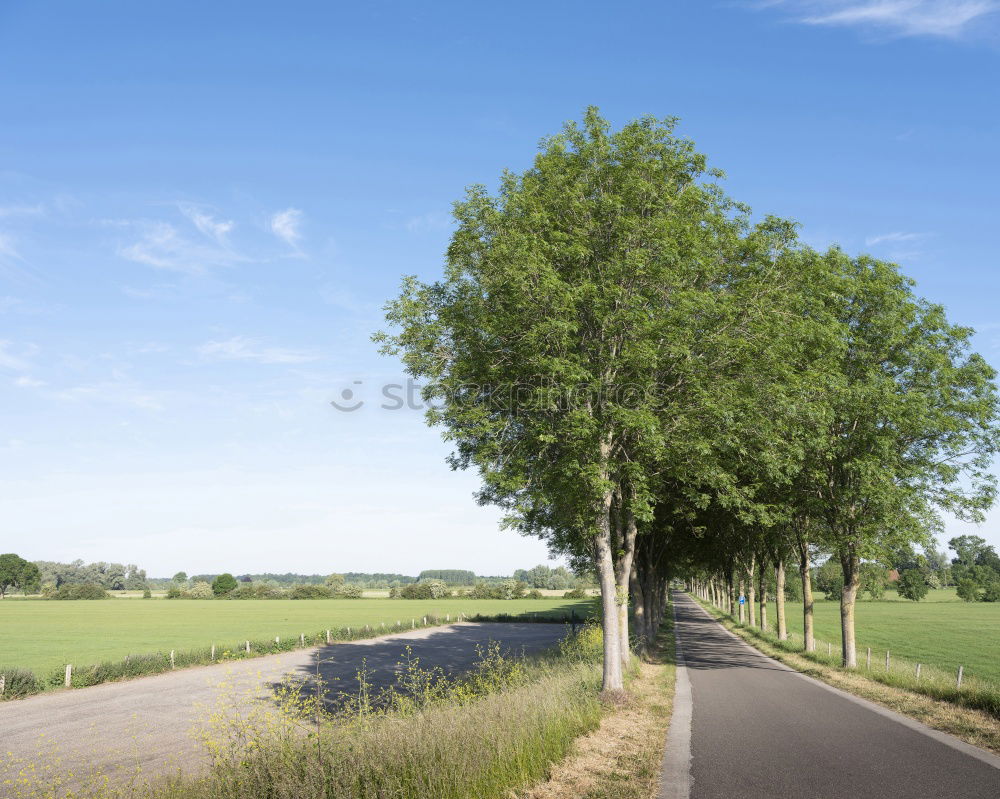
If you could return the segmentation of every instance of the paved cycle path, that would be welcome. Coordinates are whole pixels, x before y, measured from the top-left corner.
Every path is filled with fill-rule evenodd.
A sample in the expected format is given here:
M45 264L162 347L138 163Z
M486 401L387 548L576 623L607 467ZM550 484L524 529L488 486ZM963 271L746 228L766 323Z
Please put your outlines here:
M1000 795L1000 758L873 704L814 681L757 652L721 626L686 595L675 593L678 650L683 662L678 681L679 722L670 730L661 797L705 799L935 799L946 796L967 799L998 799ZM684 722L685 704L691 721Z
M357 691L357 672L364 662L372 693L395 682L408 647L422 668L439 667L452 674L470 669L478 659L477 649L496 641L505 652L534 653L556 644L568 631L564 624L461 623L202 667L190 668L134 680L46 694L0 703L0 798L18 794L4 781L25 779L50 788L65 779L65 787L80 786L101 774L116 782L148 779L200 770L208 760L197 735L209 716L257 707L273 707L273 691L291 676L305 678L314 676L318 658L321 677L332 695Z

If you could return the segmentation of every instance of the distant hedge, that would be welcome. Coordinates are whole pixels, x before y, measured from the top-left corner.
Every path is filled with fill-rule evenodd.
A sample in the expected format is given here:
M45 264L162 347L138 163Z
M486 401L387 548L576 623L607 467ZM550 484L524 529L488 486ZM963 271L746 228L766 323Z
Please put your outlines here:
M93 600L106 599L110 597L108 593L102 586L94 584L83 584L71 585L67 584L59 587L49 598L56 600Z

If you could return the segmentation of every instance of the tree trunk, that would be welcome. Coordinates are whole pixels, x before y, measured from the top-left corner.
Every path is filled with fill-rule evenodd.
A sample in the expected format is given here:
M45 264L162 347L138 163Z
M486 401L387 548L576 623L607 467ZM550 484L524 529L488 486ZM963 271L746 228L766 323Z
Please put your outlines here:
M853 548L850 548L840 556L844 578L844 586L842 590L840 609L841 613L842 645L842 665L847 668L857 668L857 659L855 635L855 604L860 582L859 558Z
M602 690L606 692L620 692L624 691L618 624L617 584L615 578L610 542L610 532L608 520L605 516L595 537L596 566L601 590L603 633L603 671Z
M635 553L635 549L638 531L635 517L630 509L625 511L625 528L620 537L621 551L615 567L615 574L617 586L616 599L618 606L618 632L620 640L620 654L623 664L627 665L631 658L631 644L629 636L629 621L628 617L629 603L629 587Z
M778 639L783 641L788 639L785 610L785 570L783 558L779 558L776 563L775 569L776 587L776 618Z
M766 559L762 559L759 568L759 588L760 594L759 598L760 626L762 631L767 631L767 576Z
M814 602L811 581L811 566L807 541L799 540L799 551L800 563L799 568L803 594L803 621L804 651L809 652L815 651L815 643L813 609Z
M630 595L632 599L636 630L643 646L647 646L650 642L647 635L646 603L643 591L638 576L635 562L633 561L629 579L630 587Z
M739 604L739 622L742 626L745 622L745 602L743 601L745 597L745 582L742 576L739 581Z
M736 589L735 582L732 570L727 573L728 601L728 614L732 617L736 616L737 610L736 606L737 604Z
M756 628L755 589L755 582L756 560L755 556L751 556L750 563L748 569L748 589L747 600L749 620L749 625Z

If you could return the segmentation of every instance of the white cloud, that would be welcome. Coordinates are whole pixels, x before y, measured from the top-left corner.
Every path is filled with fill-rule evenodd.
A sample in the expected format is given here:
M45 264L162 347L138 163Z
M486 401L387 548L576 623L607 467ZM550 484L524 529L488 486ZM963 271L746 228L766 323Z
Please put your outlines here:
M70 402L90 402L131 407L143 410L159 411L164 409L162 398L155 393L142 388L131 381L122 378L116 380L85 384L49 393L47 395L58 400Z
M302 239L301 229L303 214L301 210L294 208L288 208L271 215L269 222L269 227L272 233L296 250L298 249L298 242Z
M892 233L883 234L867 237L865 241L866 246L875 246L890 243L896 243L917 241L926 238L927 234L923 233L903 232L890 232Z
M317 360L319 355L306 351L264 346L253 340L242 336L235 336L225 340L207 342L198 348L198 352L203 358L219 360L253 361L265 364L296 364Z
M26 376L22 376L15 379L13 382L16 387L23 388L37 388L46 385L45 382Z
M900 36L933 36L949 38L959 38L1000 10L1000 0L773 0L758 7L786 7L797 21L806 24L874 29Z
M219 243L209 245L192 241L180 234L176 227L168 222L144 220L131 220L119 221L111 220L107 224L139 230L139 239L118 249L119 255L129 260L159 269L194 275L203 275L216 266L227 266L246 259Z
M12 205L0 206L0 218L9 217L30 217L45 215L45 210L44 206L40 204L34 205Z
M218 220L210 214L191 204L181 203L178 207L183 215L187 217L201 233L221 244L226 244L226 236L235 228L235 223L231 220Z
M28 363L21 356L15 355L12 351L12 347L11 342L4 340L0 340L0 368L3 368L20 371L29 368Z

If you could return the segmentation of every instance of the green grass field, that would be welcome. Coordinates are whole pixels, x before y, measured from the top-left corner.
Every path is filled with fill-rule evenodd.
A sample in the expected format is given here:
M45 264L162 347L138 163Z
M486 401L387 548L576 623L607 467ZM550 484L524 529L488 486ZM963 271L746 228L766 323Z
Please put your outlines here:
M887 592L883 601L858 601L856 612L856 633L859 649L859 660L864 661L866 647L871 647L873 664L884 663L885 651L889 649L894 657L956 671L961 664L969 676L1000 683L1000 603L968 603L958 600L953 589L930 591L926 600L915 602L899 599L895 592ZM836 652L840 639L839 602L823 600L823 593L818 593L814 607L816 638L825 644L831 642ZM802 603L786 603L789 631L802 636ZM776 607L771 603L768 612L769 627L774 630Z
M400 621L408 628L412 619L432 614L441 615L556 614L576 612L579 617L588 615L593 604L586 600L408 600L364 599L356 600L281 600L247 601L178 600L94 601L0 601L0 667L29 668L41 677L66 664L83 665L122 659L128 655L237 643L245 639L291 638L329 628L393 625Z

